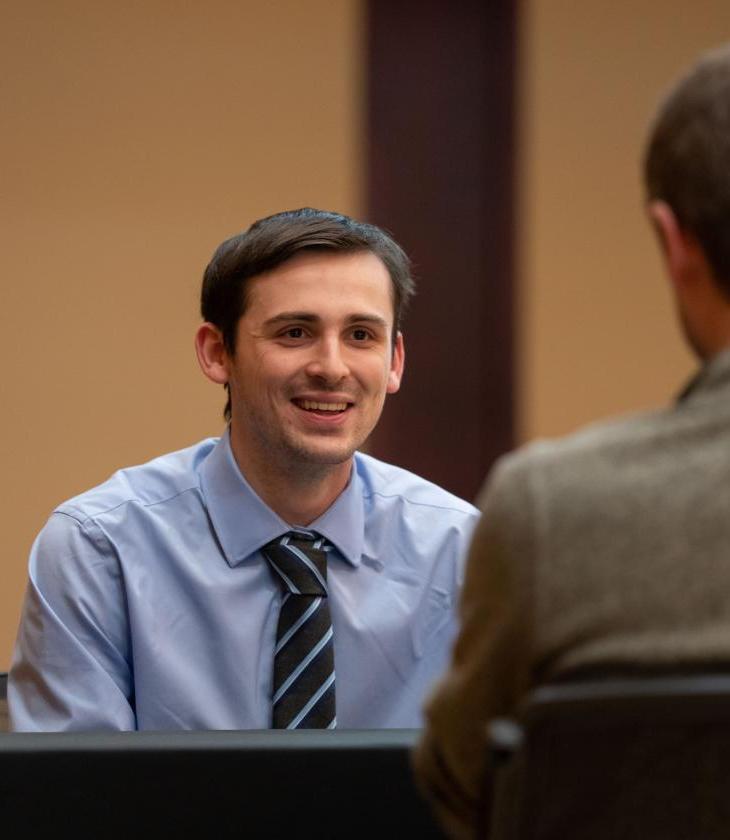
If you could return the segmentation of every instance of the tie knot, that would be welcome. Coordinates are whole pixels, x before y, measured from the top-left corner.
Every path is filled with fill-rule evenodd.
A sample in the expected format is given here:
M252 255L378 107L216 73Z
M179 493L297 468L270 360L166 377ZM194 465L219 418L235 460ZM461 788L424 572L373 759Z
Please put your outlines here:
M327 596L327 553L331 548L324 538L314 532L289 532L264 546L261 550L278 578L282 591L297 595Z

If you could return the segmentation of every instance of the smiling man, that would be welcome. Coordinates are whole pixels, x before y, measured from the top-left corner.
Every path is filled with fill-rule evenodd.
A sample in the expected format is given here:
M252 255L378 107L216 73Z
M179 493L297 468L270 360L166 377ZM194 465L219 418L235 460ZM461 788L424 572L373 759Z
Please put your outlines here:
M446 663L455 628L453 607L462 578L462 557L478 515L474 507L417 476L358 452L380 417L386 395L398 391L405 364L400 316L414 290L406 255L382 230L337 214L303 208L262 219L218 247L204 275L196 349L203 373L228 391L225 435L116 473L105 483L58 507L32 547L27 594L8 688L11 725L15 730L313 728L413 727L420 725L422 700Z

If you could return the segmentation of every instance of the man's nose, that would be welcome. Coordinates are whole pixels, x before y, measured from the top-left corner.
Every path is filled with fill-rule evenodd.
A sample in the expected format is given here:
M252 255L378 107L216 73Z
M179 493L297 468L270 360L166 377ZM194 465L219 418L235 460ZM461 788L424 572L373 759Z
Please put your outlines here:
M344 349L338 337L324 337L314 345L312 358L306 368L309 375L330 383L336 383L345 378L350 372L343 353Z

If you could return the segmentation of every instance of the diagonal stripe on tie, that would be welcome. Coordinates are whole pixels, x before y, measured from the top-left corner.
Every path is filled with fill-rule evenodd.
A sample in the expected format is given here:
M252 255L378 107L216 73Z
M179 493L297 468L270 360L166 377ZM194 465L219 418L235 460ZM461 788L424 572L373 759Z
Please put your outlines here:
M279 653L287 643L303 626L313 615L316 610L321 606L323 599L318 597L312 598L310 603L303 612L294 622L291 627L285 630L277 642L275 650L275 654Z
M321 536L314 533L291 532L261 548L283 592L277 629L272 690L273 728L332 728L336 727L335 700L335 677L333 635L327 595L327 554L332 548Z
M270 559L270 564L281 579L281 581L286 588L286 594L302 594L294 582L273 559Z
M314 660L317 655L332 638L332 630L331 626L329 628L312 649L308 651L304 657L290 673L286 677L280 687L277 689L272 701L275 705L284 694L302 674L304 671Z
M320 687L291 722L287 726L288 729L293 729L298 727L324 695L330 687L334 685L335 676L334 671Z
M308 558L306 554L294 545L290 543L285 546L285 549L291 553L306 566L319 583L322 589L326 591L327 588L326 583L319 571L313 562Z

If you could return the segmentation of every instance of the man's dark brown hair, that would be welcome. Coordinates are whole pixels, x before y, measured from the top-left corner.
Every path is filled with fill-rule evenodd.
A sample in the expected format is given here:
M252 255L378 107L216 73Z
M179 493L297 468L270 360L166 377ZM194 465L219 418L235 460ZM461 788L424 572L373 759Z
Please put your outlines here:
M700 244L711 266L719 286L730 299L730 45L705 54L672 88L658 110L650 133L645 156L645 178L648 200L663 200L671 207L681 227L694 235Z

